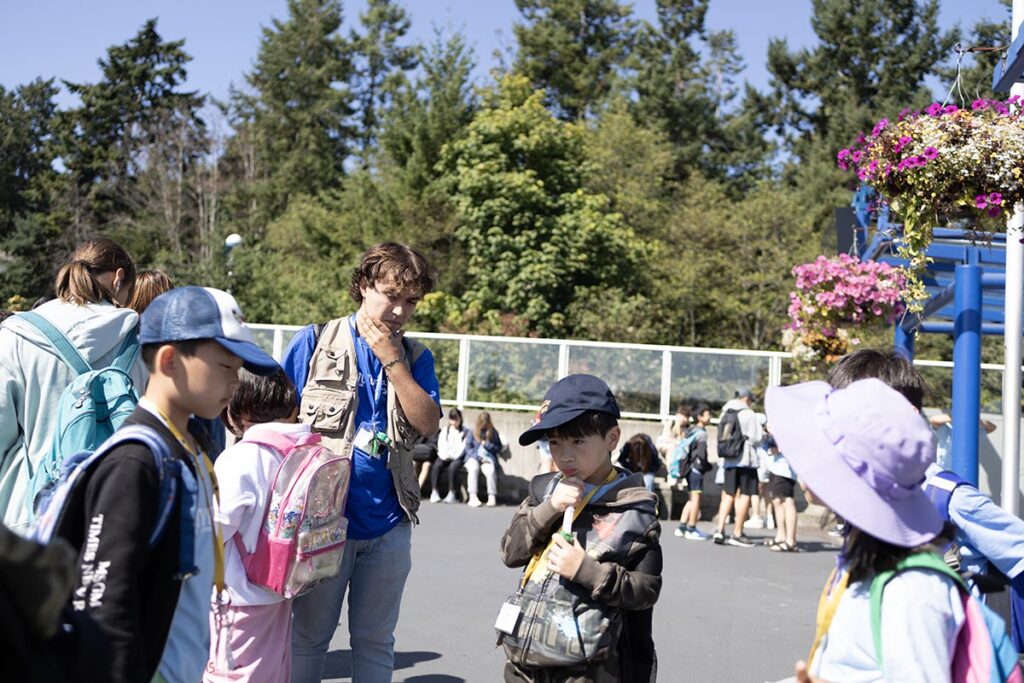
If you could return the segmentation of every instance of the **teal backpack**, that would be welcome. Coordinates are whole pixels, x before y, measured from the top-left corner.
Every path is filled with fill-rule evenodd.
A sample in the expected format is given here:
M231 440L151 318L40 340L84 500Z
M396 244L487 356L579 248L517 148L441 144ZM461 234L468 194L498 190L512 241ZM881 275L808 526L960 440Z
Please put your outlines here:
M138 358L140 349L135 329L126 337L112 365L99 369L92 368L63 333L42 316L34 312L18 313L18 318L33 326L46 337L55 352L76 375L72 382L62 391L57 408L55 433L49 452L40 460L31 476L27 500L31 519L35 519L38 510L44 507L61 476L64 463L83 451L93 451L109 438L135 409L140 398L129 373Z

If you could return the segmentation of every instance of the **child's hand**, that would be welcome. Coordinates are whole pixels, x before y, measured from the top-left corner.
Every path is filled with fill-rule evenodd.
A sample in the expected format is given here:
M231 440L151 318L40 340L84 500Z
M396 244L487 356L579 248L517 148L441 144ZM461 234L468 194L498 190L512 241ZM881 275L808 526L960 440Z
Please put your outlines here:
M550 497L550 502L555 509L560 512L564 512L567 507L576 505L581 500L583 489L583 481L576 477L561 479Z
M571 544L557 532L554 537L554 544L548 553L548 569L568 579L572 579L576 574L583 561L586 554L582 546L575 537Z
M394 333L383 323L374 320L360 308L356 315L356 324L358 331L379 361L383 364L402 357L403 353L402 342L403 331Z
M814 677L809 674L806 662L802 661L797 661L795 665L795 679L797 683L828 683L821 679Z

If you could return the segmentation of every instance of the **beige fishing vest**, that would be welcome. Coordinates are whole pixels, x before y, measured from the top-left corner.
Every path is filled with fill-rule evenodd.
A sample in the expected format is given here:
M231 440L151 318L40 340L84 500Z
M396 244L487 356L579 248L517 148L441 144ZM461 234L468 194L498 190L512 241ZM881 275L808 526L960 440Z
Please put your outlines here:
M355 422L358 404L358 365L348 318L340 318L327 323L321 333L311 359L306 383L302 393L299 419L321 435L324 445L339 455L351 456L356 427ZM418 524L417 512L420 502L420 489L411 452L412 446L418 433L406 417L393 388L388 391L386 412L387 422L387 434L395 444L389 448L387 466L391 472L399 503L410 520ZM426 348L414 339L406 339L404 343L407 353L403 361L410 369Z

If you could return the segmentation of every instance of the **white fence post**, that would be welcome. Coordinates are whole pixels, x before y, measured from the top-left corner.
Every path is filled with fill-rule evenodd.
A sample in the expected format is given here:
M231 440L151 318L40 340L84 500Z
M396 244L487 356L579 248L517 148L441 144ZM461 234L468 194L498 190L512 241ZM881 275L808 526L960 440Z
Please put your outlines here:
M769 358L769 373L768 382L769 386L780 386L782 382L782 362L783 358L779 356L773 356Z
M557 373L557 379L561 379L565 377L569 374L569 346L566 342L559 343L559 351Z
M459 338L459 356L457 376L457 391L456 400L457 406L460 410L464 408L468 396L470 340L465 337Z
M283 356L284 336L284 330L280 328L275 328L273 338L273 349L272 354L273 358L279 362L281 361Z
M672 352L668 350L664 350L662 357L661 388L660 405L660 413L664 416L671 415L671 391L672 369Z

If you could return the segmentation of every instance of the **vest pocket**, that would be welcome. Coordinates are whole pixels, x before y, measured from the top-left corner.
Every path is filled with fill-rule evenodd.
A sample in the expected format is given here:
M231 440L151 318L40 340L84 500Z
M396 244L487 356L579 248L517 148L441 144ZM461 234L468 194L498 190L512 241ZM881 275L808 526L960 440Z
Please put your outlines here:
M345 427L346 421L352 402L352 391L347 391L326 389L318 387L309 389L303 392L300 409L300 420L310 425L316 432L341 432Z
M332 386L347 387L352 380L352 369L349 354L342 350L333 348L315 351L308 378L308 383L320 386Z

